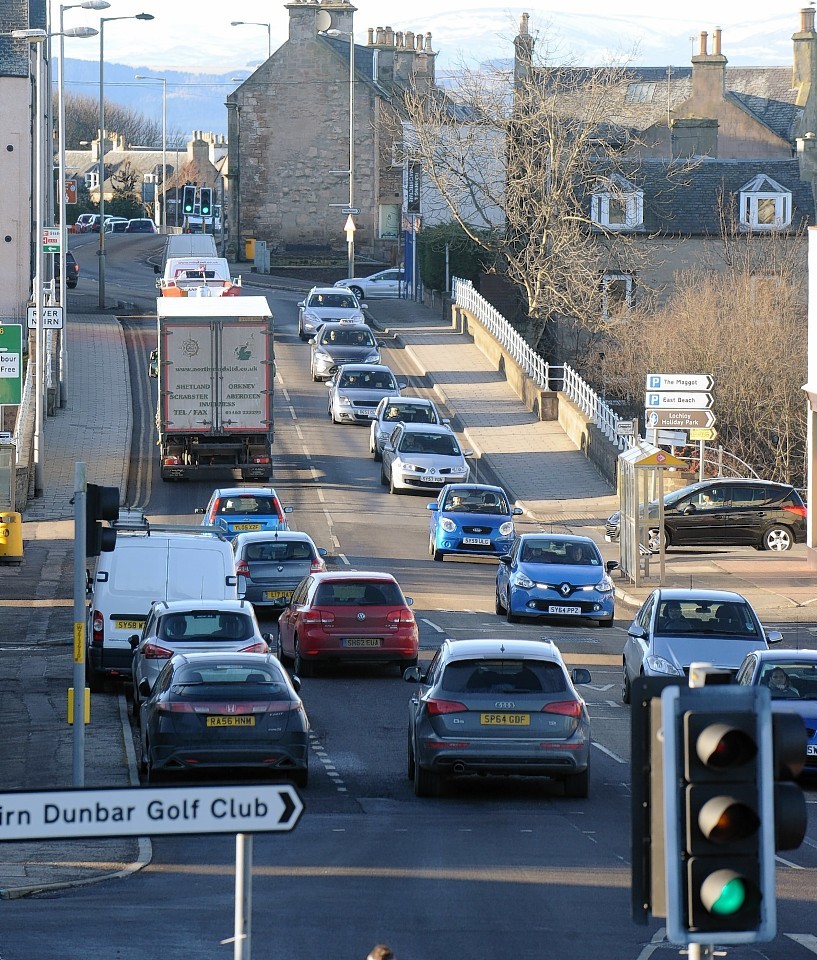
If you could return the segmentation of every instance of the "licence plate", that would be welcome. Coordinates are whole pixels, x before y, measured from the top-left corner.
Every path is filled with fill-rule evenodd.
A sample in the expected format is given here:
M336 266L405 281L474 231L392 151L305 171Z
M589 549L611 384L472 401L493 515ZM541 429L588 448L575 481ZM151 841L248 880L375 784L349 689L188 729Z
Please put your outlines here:
M491 713L482 713L480 719L481 725L514 726L526 726L530 725L530 714Z
M206 717L206 727L234 727L255 726L255 716L251 715L243 715L239 716L227 715L210 715Z
M357 648L379 647L383 644L380 638L344 638L342 642L344 647Z
M426 482L433 483L437 483L441 484L446 482L446 478L439 476L427 476L422 479Z
M256 531L262 529L262 525L259 523L235 523L231 525L233 530L250 531Z
M577 606L549 605L547 613L557 615L581 615L581 608Z
M491 540L488 538L464 537L462 542L466 545L483 545L488 546L491 544Z
M263 594L263 598L266 600L287 599L291 596L291 591L265 591Z
M817 756L817 744L808 744L806 752L807 756Z
M144 625L145 621L144 619L115 619L114 624L115 628L119 630L141 630Z

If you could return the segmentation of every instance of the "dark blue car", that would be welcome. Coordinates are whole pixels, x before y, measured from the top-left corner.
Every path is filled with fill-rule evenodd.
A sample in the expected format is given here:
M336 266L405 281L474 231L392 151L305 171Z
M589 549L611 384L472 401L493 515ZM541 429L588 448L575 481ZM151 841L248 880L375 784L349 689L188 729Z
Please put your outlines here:
M508 551L516 535L512 517L524 513L520 507L511 507L506 493L501 487L479 484L462 483L445 485L436 500L426 506L431 513L430 526L429 553L435 561L441 561L446 554L461 554L498 556Z

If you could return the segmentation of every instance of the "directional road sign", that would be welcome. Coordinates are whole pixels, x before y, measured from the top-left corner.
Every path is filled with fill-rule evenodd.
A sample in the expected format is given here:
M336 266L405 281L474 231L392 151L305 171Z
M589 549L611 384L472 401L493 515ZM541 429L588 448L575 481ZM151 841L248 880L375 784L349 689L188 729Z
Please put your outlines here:
M714 441L717 437L717 431L713 428L692 428L689 432L689 438L693 441Z
M649 409L705 409L712 406L713 398L711 393L694 391L684 392L661 391L659 392L647 392L645 399L645 406Z
M342 214L356 215L360 215L360 208L350 207L346 206L341 209Z
M65 202L68 204L75 204L78 202L77 193L77 179L70 178L65 180Z
M646 391L653 391L680 390L687 391L710 391L714 386L714 379L711 375L693 374L646 374Z
M686 430L694 428L704 428L714 426L716 419L715 414L710 410L662 410L650 409L645 412L645 428L653 430L658 429L667 429Z
M60 228L44 228L42 234L42 248L43 252L60 253L60 248L61 233Z
M63 318L63 309L60 305L55 307L42 307L42 329L62 329L64 321ZM27 313L28 329L36 329L36 307L28 307Z
M4 404L20 404L22 396L22 324L6 324L0 323L0 407Z
M195 834L285 832L293 830L303 811L303 803L295 788L289 784L226 785L222 786L48 790L29 792L0 793L0 841L12 840Z

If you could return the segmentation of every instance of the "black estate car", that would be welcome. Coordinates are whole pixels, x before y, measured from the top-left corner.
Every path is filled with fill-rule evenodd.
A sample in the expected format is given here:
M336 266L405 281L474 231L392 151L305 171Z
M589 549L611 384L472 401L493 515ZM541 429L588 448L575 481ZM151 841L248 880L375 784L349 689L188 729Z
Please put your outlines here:
M753 479L718 478L698 482L664 496L664 521L665 547L688 545L747 545L766 550L785 551L806 538L806 507L796 489L789 484ZM614 542L619 539L620 513L616 512L607 519L605 539ZM654 552L659 549L659 531L657 525L649 530L648 546ZM658 516L657 501L649 505L649 517Z

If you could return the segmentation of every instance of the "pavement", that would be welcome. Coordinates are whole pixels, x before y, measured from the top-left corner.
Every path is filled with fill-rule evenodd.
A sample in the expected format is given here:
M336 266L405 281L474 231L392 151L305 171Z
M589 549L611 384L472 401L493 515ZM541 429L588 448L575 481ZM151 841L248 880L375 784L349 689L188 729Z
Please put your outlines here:
M4 721L0 750L0 791L71 787L73 735L67 721L66 690L71 678L73 621L72 506L76 460L87 463L89 481L126 488L132 417L124 337L114 309L98 311L95 290L71 292L66 403L43 423L43 496L29 502L23 512L24 563L4 566L0 580L0 672ZM405 299L370 302L372 321L406 357L420 383L434 392L475 454L476 479L500 483L531 519L545 528L593 535L608 560L617 556L617 546L603 543L603 521L619 505L615 492L556 423L536 420L468 336L458 332L443 312ZM664 586L696 585L735 590L747 596L765 622L784 621L795 625L787 637L805 646L817 645L817 574L808 568L804 545L782 555L736 550L674 552L668 559ZM13 898L125 875L150 861L150 841L142 837L41 842L8 842L0 848L0 898ZM132 741L121 733L128 728L123 697L94 697L85 739L85 787L133 786L139 784ZM659 584L655 575L638 590L621 578L615 588L623 620ZM308 285L255 274L237 264L247 286L304 290Z

